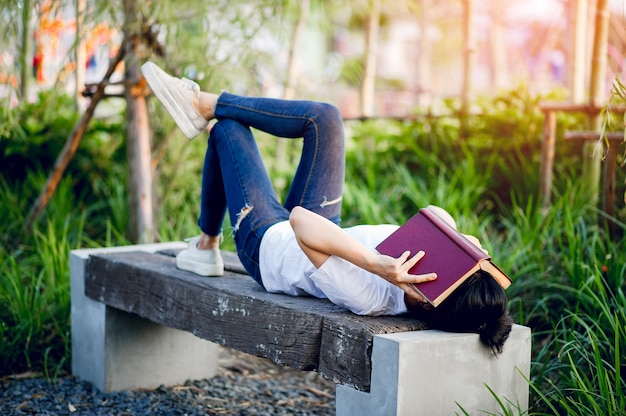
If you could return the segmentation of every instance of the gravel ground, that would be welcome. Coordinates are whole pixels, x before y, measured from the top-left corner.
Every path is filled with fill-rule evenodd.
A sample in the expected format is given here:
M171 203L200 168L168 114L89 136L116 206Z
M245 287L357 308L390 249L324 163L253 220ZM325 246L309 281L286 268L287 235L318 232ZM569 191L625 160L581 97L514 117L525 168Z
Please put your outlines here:
M313 372L303 372L275 365L267 360L221 348L218 374L210 379L189 381L182 385L111 393L101 393L89 383L69 376L63 376L52 382L27 374L20 377L0 377L0 415L113 415L117 416L156 415L335 415L335 385Z

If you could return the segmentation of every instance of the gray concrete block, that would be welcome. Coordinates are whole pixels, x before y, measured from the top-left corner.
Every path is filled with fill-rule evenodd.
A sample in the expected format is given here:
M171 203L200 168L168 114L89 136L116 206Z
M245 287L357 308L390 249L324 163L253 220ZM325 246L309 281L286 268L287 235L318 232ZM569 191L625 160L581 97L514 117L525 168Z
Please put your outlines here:
M481 344L477 334L462 334L431 330L380 335L375 337L372 355L372 383L370 393L364 393L342 385L337 386L336 406L338 416L436 415L473 414L503 413L497 400L487 387L491 388L497 397L513 409L528 410L529 385L525 380L530 375L531 343L530 328L515 325L501 355L495 357L491 350Z
M140 245L110 248L75 250L70 253L72 342L72 370L73 374L92 383L101 391L111 391L135 388L152 388L162 384L167 385L178 384L190 379L210 378L215 375L217 370L218 346L186 332L161 326L135 315L120 311L85 297L85 266L90 255L98 254L139 250L149 252L183 248L187 245L181 242L171 243Z

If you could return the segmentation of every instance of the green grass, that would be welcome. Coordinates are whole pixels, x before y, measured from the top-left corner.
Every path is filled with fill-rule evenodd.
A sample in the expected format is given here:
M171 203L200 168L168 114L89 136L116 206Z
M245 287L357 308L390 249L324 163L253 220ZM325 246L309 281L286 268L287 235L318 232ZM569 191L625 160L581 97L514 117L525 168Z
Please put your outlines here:
M361 223L401 223L426 204L438 204L451 212L463 232L476 235L502 268L515 279L509 293L511 311L517 322L531 327L533 334L530 414L616 415L625 413L626 305L624 278L626 274L626 250L624 218L616 222L617 233L611 237L603 225L603 214L588 203L588 193L581 187L578 150L557 145L553 205L547 210L542 210L538 195L540 117L523 96L512 96L503 110L497 102L484 118L471 121L472 139L459 144L456 135L459 124L447 119L426 119L413 123L371 122L350 124L343 216L345 226ZM0 294L0 374L37 371L50 378L69 371L70 345L69 251L73 248L126 245L127 203L125 170L119 156L120 140L109 138L106 123L101 123L96 136L84 140L87 151L63 181L31 235L22 235L22 226L30 205L43 185L48 166L32 167L18 179L0 177ZM197 234L198 202L204 139L189 142L171 134L171 128L163 126L157 141L165 149L158 160L156 231L159 241L179 240ZM291 166L273 162L276 157L271 139L260 137L261 150L269 159L268 169L276 179L279 197L286 194ZM501 399L502 414L523 414L517 405ZM97 174L89 171L88 160L98 159ZM225 249L234 247L225 223ZM576 120L559 120L563 124L575 124ZM622 168L617 181L623 181L625 174ZM286 152L298 152L298 147L288 147Z
M67 185L68 181L63 181L46 217L34 231L32 237L18 247L8 252L5 245L0 251L0 277L0 297L1 311L0 344L2 369L18 372L34 369L50 374L55 374L67 366L69 354L69 324L68 320L70 309L69 274L69 251L80 244L85 218L84 213L72 213L71 205L74 198L71 190ZM11 200L16 196L8 194L5 186L2 197ZM14 216L23 221L23 211ZM12 243L8 237L7 242Z

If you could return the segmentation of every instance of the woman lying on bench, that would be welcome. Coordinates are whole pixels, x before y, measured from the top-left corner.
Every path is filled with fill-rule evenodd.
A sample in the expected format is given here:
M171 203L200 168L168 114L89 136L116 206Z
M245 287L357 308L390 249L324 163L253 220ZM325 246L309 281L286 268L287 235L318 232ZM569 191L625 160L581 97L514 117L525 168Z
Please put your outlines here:
M269 292L324 298L359 315L394 315L414 311L435 327L450 331L479 333L481 340L495 352L500 352L512 326L506 294L494 278L478 273L471 277L437 308L431 308L411 284L436 279L436 274L411 275L408 271L425 255L422 251L411 257L408 252L397 258L379 254L373 249L398 227L391 225L364 225L344 229L339 227L345 166L344 127L340 113L334 106L324 103L237 96L225 92L219 95L203 92L195 82L170 76L149 61L141 69L146 81L186 136L191 139L203 132L211 119L218 119L210 131L202 176L199 226L201 233L176 258L177 268L207 276L222 276L223 262L218 248L227 207L239 258L249 274ZM261 158L251 127L279 137L303 140L302 155L285 202L279 203Z

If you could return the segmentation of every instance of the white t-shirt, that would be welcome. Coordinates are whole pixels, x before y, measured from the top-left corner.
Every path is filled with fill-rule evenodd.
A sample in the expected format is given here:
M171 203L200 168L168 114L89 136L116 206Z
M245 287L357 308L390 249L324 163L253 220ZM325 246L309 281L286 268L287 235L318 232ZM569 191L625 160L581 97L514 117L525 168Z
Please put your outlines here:
M359 315L397 315L407 311L404 299L404 291L376 275L366 271L339 257L332 256L317 270L298 245L293 230L287 220L274 225L267 230L262 239L260 249L260 270L264 286L269 293L282 293L294 296L304 296L308 295L320 298L327 298L332 302ZM375 247L390 234L397 229L398 225L362 225L343 229L374 252Z

